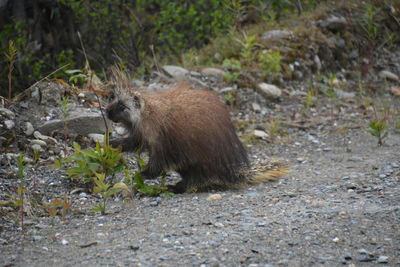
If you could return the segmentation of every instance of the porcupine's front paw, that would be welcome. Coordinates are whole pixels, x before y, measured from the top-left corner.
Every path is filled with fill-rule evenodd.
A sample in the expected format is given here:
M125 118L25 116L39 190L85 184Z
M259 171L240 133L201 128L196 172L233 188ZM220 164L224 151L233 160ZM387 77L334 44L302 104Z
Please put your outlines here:
M157 178L160 174L160 173L152 171L150 170L152 169L146 168L145 170L141 172L141 175L144 180L152 180Z

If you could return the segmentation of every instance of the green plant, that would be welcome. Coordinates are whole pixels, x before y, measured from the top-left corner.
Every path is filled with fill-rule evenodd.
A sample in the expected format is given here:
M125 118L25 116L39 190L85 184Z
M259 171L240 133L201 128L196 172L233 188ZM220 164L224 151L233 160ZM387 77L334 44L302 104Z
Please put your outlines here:
M224 75L224 79L230 82L237 82L239 78L240 75L241 65L240 61L239 61L235 59L226 59L223 61L223 65L226 70L227 70Z
M171 192L167 192L168 188L165 185L165 173L161 179L161 186L153 185L148 185L145 183L141 173L146 167L146 163L142 157L140 151L135 152L135 157L138 167L138 171L131 173L128 169L125 173L125 184L126 184L135 190L135 191L145 195L153 196L162 195L160 196L173 194Z
M255 42L256 40L256 35L253 35L247 36L246 33L243 33L244 41L237 39L236 40L241 46L242 47L241 51L241 55L243 58L246 64L249 65L254 61L253 58L253 51L256 44Z
M367 4L366 3L364 12L360 20L360 25L363 30L368 41L369 41L374 44L378 41L381 30L381 27L377 20L379 16L380 8L377 7L371 4Z
M388 133L387 131L389 127L385 123L384 121L377 119L375 119L369 123L369 127L368 131L371 135L376 137L378 140L378 144L379 146L383 145L383 140L386 136L387 138Z
M8 72L7 76L8 80L8 99L11 100L12 96L12 75L14 68L15 60L17 52L17 50L12 40L10 40L9 43L8 48L8 52L5 53L5 56L7 60L8 64Z
M95 184L93 188L94 192L99 194L102 197L102 201L100 202L92 208L93 210L100 211L102 215L106 215L106 205L107 201L110 197L123 190L129 190L127 186L124 183L120 182L113 185L110 184L106 182L106 175L103 173L97 173L94 175L96 175L93 179L93 180Z
M282 125L280 120L278 119L272 119L270 123L269 128L268 134L273 138L279 135L283 135L285 131Z
M264 51L258 55L258 60L263 70L263 75L266 77L270 76L275 77L277 73L281 71L281 55L279 51L278 51L266 50L268 51Z
M387 124L388 116L388 111L386 108L383 112L383 115L378 114L377 110L376 110L375 106L373 106L374 114L374 119L369 123L369 127L368 131L370 134L378 139L378 145L381 146L383 145L383 139L387 137L388 133L389 126Z
M11 197L13 204L13 206L19 209L21 230L24 230L24 216L25 194L26 190L25 181L25 170L27 166L24 153L20 153L17 158L18 176L19 179L17 189L17 198Z
M73 144L74 150L73 154L65 159L66 164L67 163L73 164L74 166L67 169L66 172L69 178L82 181L86 184L93 184L96 174L105 174L107 177L112 176L116 173L124 169L126 165L121 152L121 148L114 148L109 145L107 134L105 134L105 140L102 147L97 141L95 149L81 149L80 145L76 143Z
M90 80L90 73L80 69L74 69L70 70L65 70L65 73L70 76L68 81L73 83L75 85L82 85Z
M311 108L310 107L314 106L316 101L316 91L312 89L309 89L307 92L307 94L305 98L305 106L307 110Z

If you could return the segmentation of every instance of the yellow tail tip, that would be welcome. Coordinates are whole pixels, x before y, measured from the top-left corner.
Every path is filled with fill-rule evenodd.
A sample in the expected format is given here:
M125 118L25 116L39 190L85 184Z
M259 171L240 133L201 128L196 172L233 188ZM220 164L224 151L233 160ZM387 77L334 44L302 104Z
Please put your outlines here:
M258 184L264 182L270 181L274 181L278 180L279 177L286 175L291 172L289 165L287 163L279 161L273 161L266 164L256 167L252 169L253 173L253 176L249 179L249 183L252 184Z

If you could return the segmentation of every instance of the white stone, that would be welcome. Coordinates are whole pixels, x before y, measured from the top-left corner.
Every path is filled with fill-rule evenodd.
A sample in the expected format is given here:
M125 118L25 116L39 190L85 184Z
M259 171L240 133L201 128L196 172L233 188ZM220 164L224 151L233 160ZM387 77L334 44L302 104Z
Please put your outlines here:
M33 134L34 130L34 129L33 125L29 122L25 122L25 126L24 129L25 129L24 131L25 135L30 136Z
M264 96L268 98L275 98L273 99L279 98L282 94L282 93L281 89L274 85L265 83L261 83L257 85L260 93Z
M210 195L208 198L207 196L207 200L211 201L212 200L218 200L222 199L222 198L221 194L214 194Z
M32 144L31 147L33 150L43 151L42 147L38 144Z
M5 108L0 108L0 115L2 115L9 119L13 119L15 118L15 114L10 110Z
M284 30L270 30L272 31L268 31L262 34L261 38L264 40L278 40L290 37L294 36L292 35L294 34L290 31Z
M32 144L36 144L42 146L40 147L45 147L47 146L46 142L38 139L35 139L30 141L31 143Z
M254 130L254 134L253 132L254 136L255 136L259 138L264 139L264 140L269 138L269 135L265 132L261 130Z
M189 73L189 71L179 66L167 65L166 65L162 67L163 70L174 78L174 79L179 80L183 80Z
M10 129L14 128L15 124L16 123L12 120L5 120L4 123L6 127L6 128L10 130Z
M49 144L58 144L57 140L54 138L49 136L43 135L38 131L34 131L33 136L38 139L42 140Z
M88 137L93 141L96 143L99 142L99 143L103 143L104 141L104 136L103 134L91 133L87 135L89 136Z
M399 81L399 79L398 75L395 74L391 72L386 70L383 70L378 74L380 78L386 79L394 81Z
M205 68L201 70L202 75L207 76L213 76L221 78L224 76L225 72L225 71L222 70L217 68Z
M261 107L258 103L254 102L253 101L252 106L253 111L258 112L260 112L261 111Z

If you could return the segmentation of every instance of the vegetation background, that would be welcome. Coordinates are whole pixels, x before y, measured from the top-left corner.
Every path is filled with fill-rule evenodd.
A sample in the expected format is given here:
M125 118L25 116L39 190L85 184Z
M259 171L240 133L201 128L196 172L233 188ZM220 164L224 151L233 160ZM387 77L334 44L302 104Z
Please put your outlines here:
M84 47L89 61L97 76L104 77L109 66L119 62L127 70L133 71L142 78L146 77L154 66L156 60L173 63L183 63L182 53L194 48L199 48L209 43L213 38L235 32L246 27L250 24L266 21L273 21L288 13L300 13L304 10L315 8L320 1L314 0L177 0L166 1L160 0L139 0L135 1L121 0L54 0L1 0L0 8L0 96L6 96L9 83L8 73L13 64L12 78L13 96L25 89L41 78L61 68L51 78L68 78L65 70L80 69L84 67L86 59L82 48ZM223 58L210 58L218 63L222 63ZM12 64L10 58L11 52L15 53Z

